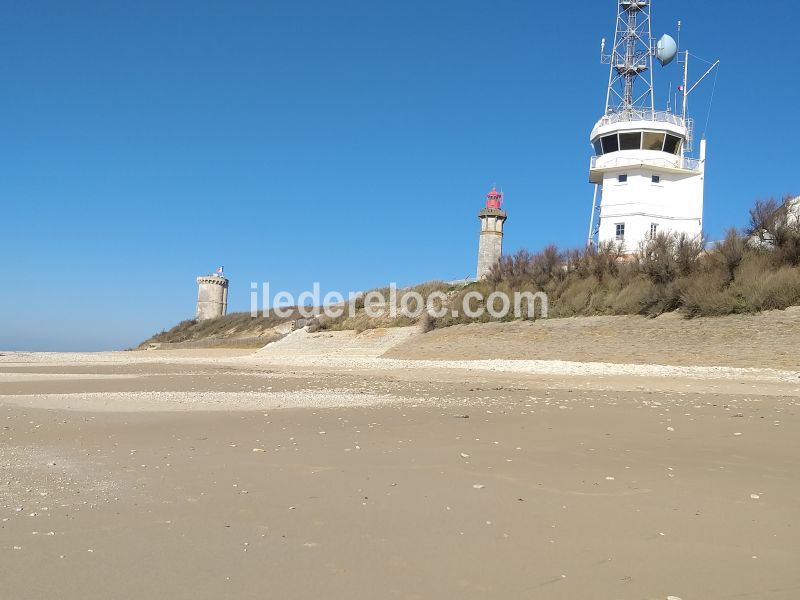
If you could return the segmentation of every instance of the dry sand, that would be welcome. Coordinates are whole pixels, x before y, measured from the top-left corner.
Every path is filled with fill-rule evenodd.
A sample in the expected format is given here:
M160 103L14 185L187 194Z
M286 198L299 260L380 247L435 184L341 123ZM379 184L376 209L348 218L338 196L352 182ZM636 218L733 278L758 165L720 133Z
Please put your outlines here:
M622 340L594 334L613 321L599 321L497 325L465 327L415 337L412 331L294 335L260 352L184 351L83 354L9 354L0 355L0 599L410 598L697 599L795 599L800 597L800 503L800 368L783 352L796 349L797 337L758 349L750 362L743 355L748 342L739 326L693 347L684 334L659 341L661 354L641 340L636 351ZM759 331L796 327L796 313L779 313L758 324ZM543 356L529 336L551 336L561 330L556 356ZM625 325L645 331L659 321L632 320Z
M751 315L734 315L722 318L699 318L688 320L675 313L668 313L656 318L630 316L551 319L534 322L524 321L457 326L435 331L410 343L397 345L386 354L390 357L424 359L478 359L491 357L501 359L551 359L624 363L699 366L758 367L800 370L800 306L781 311L773 311Z

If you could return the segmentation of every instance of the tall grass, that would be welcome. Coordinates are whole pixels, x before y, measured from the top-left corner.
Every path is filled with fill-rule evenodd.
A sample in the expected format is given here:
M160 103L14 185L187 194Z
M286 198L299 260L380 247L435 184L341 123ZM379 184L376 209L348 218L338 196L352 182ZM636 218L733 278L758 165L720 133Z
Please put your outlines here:
M265 334L271 329L282 323L299 318L299 312L294 307L288 317L277 316L272 310L265 315L261 310L255 318L248 312L232 313L218 318L199 321L193 320L185 320L170 329L154 335L139 346L143 347L151 343L180 343L201 340L218 337L222 338L253 337Z

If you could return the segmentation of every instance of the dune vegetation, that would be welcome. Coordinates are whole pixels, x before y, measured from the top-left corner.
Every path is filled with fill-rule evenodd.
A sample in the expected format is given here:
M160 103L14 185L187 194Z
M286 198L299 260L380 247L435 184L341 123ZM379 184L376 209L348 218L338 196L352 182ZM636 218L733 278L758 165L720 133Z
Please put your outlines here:
M564 251L551 244L537 253L523 249L502 258L484 280L468 283L427 282L398 292L398 298L415 291L425 298L436 292L448 308L458 308L456 315L450 309L444 317L390 315L386 305L371 314L365 309L363 296L355 302L356 312L333 318L324 316L309 321L311 331L330 330L361 330L418 324L423 331L464 323L495 320L487 313L472 319L461 308L468 293L477 291L484 300L497 291L508 294L545 292L549 301L549 317L608 315L634 315L655 316L676 310L686 318L748 313L785 308L800 304L800 221L788 198L781 203L772 200L756 202L750 213L750 223L744 230L730 229L723 240L711 244L685 236L660 233L643 243L634 255L623 255L620 246L612 243ZM271 312L254 318L248 313L236 313L206 321L187 320L146 340L140 347L155 343L183 344L206 340L256 346L278 338L273 328L302 317L295 309L289 317L280 317ZM374 290L389 299L389 289ZM472 300L469 307L476 310L481 302ZM523 312L522 318L536 318L539 314L529 315ZM504 320L517 319L512 311ZM407 304L412 311L416 306L413 300Z

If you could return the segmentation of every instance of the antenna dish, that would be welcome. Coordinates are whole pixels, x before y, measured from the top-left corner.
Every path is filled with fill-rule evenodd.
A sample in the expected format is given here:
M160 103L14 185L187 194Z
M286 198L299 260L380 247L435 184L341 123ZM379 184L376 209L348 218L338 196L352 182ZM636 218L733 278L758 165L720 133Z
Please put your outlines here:
M670 36L665 34L658 41L656 45L656 57L662 66L666 66L673 61L677 54L678 48L676 41Z

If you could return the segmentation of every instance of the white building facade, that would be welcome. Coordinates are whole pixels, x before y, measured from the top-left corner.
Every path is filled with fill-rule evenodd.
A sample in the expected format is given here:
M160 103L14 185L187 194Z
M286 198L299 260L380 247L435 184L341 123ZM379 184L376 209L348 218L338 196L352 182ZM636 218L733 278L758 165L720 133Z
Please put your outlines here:
M700 159L685 157L686 129L680 116L665 112L641 115L646 119L616 120L604 116L592 131L591 140L595 152L590 165L590 182L597 184L596 199L599 210L596 216L596 238L599 243L609 241L621 244L625 253L636 252L642 243L658 232L685 233L692 237L702 236L705 157L705 141L700 142Z

